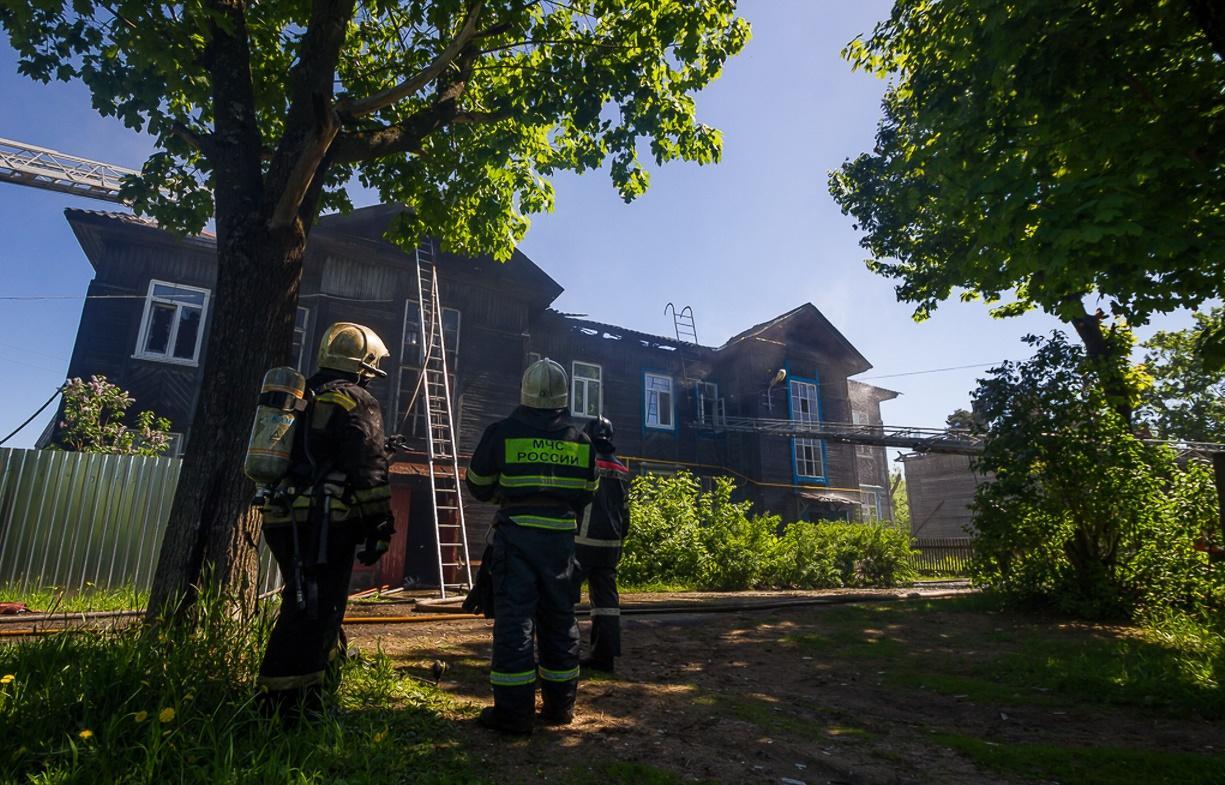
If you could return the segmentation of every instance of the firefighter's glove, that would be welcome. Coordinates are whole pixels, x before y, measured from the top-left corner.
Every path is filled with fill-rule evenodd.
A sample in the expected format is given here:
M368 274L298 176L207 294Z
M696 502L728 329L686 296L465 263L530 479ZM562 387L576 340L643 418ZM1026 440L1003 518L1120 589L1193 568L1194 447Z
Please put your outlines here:
M356 554L358 561L367 566L375 564L389 548L389 542L395 531L393 521L385 520L377 525L369 528L365 542L362 547Z

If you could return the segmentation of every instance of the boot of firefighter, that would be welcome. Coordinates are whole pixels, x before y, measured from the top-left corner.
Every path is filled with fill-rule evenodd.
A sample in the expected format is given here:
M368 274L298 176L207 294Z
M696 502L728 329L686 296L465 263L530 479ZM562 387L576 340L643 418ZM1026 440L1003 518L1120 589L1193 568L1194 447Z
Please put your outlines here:
M542 707L540 717L542 722L547 725L567 725L572 722L577 693L577 678L562 682L554 681L541 681Z
M531 733L535 698L535 684L510 686L493 686L494 706L483 709L477 720L479 725L502 733L518 735L527 735Z

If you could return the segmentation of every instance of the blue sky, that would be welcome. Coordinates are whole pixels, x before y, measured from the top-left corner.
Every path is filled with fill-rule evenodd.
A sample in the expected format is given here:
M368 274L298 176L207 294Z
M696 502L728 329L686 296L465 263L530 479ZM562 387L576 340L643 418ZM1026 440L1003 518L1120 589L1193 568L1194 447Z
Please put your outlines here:
M1004 321L990 319L981 303L947 302L927 323L912 322L910 307L895 301L890 282L866 271L851 220L841 214L826 191L827 172L872 145L884 84L870 76L852 73L838 55L842 46L889 13L887 0L838 3L809 0L742 0L742 13L753 23L753 40L727 67L723 78L698 98L700 117L724 132L724 161L716 167L672 165L653 172L651 190L631 205L622 204L604 173L558 177L556 212L536 218L521 248L566 288L556 307L647 332L671 333L665 303L693 306L702 343L717 345L738 331L809 301L815 304L876 367L859 377L903 393L882 408L887 423L937 427L950 410L966 405L981 368L913 373L1025 357L1021 335L1058 328L1057 321L1038 313ZM107 204L0 183L0 297L47 295L66 299L0 302L0 436L6 434L40 405L64 378L91 269L63 217L63 208L111 209ZM0 42L0 136L137 168L151 149L149 140L93 112L87 92L78 85L40 85L17 75L13 51ZM6 446L30 446L50 415L46 414ZM1160 319L1139 334L1189 325L1187 313ZM358 205L377 201L373 194L361 193Z

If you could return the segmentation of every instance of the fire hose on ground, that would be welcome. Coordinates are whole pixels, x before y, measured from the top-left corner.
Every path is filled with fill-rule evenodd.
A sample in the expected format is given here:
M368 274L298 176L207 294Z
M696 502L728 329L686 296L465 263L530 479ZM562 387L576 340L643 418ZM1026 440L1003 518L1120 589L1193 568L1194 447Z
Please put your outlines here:
M912 592L905 595L860 593L757 600L749 599L731 602L663 604L644 603L623 605L621 611L622 616L649 615L667 616L673 615L733 613L831 605L942 599L963 594L957 590L923 594ZM405 615L348 615L342 623L352 625L390 625L485 620L485 616L466 613L453 601L426 600L414 604L424 610ZM88 622L109 619L133 618L144 614L142 610L54 614L40 614L33 618L28 615L0 619L0 637L40 636L63 632L89 632L89 627L58 627L53 629L37 627L6 629L10 624ZM582 617L590 616L590 609L578 608L575 615ZM357 599L375 594L377 589L353 595Z

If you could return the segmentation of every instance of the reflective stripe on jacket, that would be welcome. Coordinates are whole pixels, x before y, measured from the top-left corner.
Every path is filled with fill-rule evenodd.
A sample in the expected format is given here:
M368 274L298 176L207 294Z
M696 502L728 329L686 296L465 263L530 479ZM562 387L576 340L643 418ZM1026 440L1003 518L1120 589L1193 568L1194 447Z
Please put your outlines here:
M610 548L619 548L628 532L629 520L628 468L611 453L600 453L597 457L596 467L599 486L591 504L584 511L580 527L576 537L576 544L580 546Z
M588 438L570 422L564 410L541 410L520 406L506 419L496 422L486 429L471 458L465 481L471 494L481 501L495 501L504 507L498 516L520 526L572 533L577 527L577 513L589 502L597 486L595 471L595 451Z

